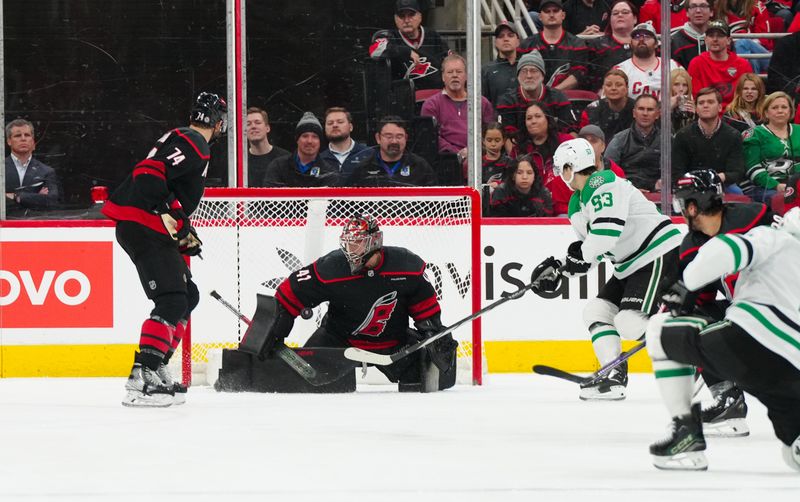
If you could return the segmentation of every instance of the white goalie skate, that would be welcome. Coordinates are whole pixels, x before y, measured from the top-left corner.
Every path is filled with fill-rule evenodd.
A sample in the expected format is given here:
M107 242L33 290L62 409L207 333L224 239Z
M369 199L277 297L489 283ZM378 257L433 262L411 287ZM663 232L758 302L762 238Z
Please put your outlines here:
M176 382L167 366L161 362L156 373L166 387L172 389L174 395L173 404L176 405L181 405L186 403L187 387L181 383Z
M166 387L155 371L136 363L133 368L125 386L127 393L122 402L122 406L133 407L168 407L173 404L174 394L171 387Z

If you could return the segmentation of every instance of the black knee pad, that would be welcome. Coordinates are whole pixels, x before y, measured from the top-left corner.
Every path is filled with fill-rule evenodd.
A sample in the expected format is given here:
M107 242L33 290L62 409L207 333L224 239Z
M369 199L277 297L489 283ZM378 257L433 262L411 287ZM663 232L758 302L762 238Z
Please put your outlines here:
M174 326L185 317L188 307L187 296L182 293L169 293L160 295L153 299L155 306L151 313L151 317L158 317Z
M663 324L660 341L663 349L669 359L677 362L699 366L703 366L702 361L702 357L698 345L701 327L693 325L677 325Z
M190 313L194 310L199 303L200 297L199 291L195 283L190 279L187 283L187 291L186 295L187 301L187 308L185 317L188 317Z

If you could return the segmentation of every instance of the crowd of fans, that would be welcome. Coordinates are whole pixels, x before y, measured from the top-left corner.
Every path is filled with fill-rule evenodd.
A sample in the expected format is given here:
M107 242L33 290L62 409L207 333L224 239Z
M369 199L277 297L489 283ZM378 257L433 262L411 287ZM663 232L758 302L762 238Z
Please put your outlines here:
M672 0L671 57L661 54L659 38L661 6L658 0L539 0L531 13L539 29L534 33L520 32L516 23L501 22L493 32L496 58L482 67L483 164L480 175L489 199L485 213L497 216L548 216L566 214L571 190L551 172L553 154L560 143L579 135L593 144L599 168L614 170L643 192L656 194L662 190L660 164L662 148L672 148L672 180L689 170L711 168L719 173L728 194L765 202L796 190L800 167L800 133L796 103L800 88L800 1L777 0ZM444 183L435 163L412 151L410 122L394 115L380 118L371 147L353 139L354 125L350 112L340 106L326 110L322 122L312 112L304 112L295 126L295 144L285 150L269 142L270 125L267 111L255 107L247 109L248 187L381 186L430 186ZM441 35L423 25L423 15L417 0L397 0L393 27L374 34L367 57L388 63L393 79L413 81L415 91L431 90L417 112L436 124L439 154L454 156L464 166L462 183L466 183L467 135L467 65L464 58L452 52ZM52 170L32 159L33 125L15 120L5 130L12 153L6 160L6 197L9 203L47 205L58 192ZM660 99L671 100L673 144L661 145ZM732 39L732 32L788 33L784 38ZM661 64L671 67L671 83L662 86ZM771 53L771 59L741 56Z

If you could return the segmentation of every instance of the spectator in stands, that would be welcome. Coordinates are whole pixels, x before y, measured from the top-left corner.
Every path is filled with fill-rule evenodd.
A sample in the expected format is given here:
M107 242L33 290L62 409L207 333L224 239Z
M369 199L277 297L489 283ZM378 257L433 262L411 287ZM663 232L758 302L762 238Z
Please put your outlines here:
M652 24L657 32L661 33L661 13L662 9L660 0L645 0L640 9L639 20L640 23L648 23ZM679 27L688 21L688 17L685 0L672 0L670 11L671 12L670 27Z
M644 23L639 23L632 32L632 57L616 66L627 74L629 83L628 93L630 98L635 98L641 95L650 94L660 100L661 90L661 70L662 58L656 56L658 45L657 35L652 25ZM670 60L670 69L674 69L679 67L675 61Z
M604 75L602 92L604 97L589 104L582 113L580 125L584 127L590 124L597 125L605 134L604 141L609 142L615 134L631 126L633 119L633 99L628 97L628 77L621 69L611 69Z
M444 85L442 92L433 95L424 101L420 115L433 117L438 127L438 148L440 153L456 153L461 161L467 159L467 138L468 134L467 111L467 78L466 61L460 55L452 54L445 58L442 64L442 78ZM485 125L496 120L493 106L486 97L481 96L482 123Z
M587 40L590 51L587 80L587 88L597 92L603 84L602 76L609 70L621 62L631 57L631 34L634 27L637 23L638 9L632 0L614 0L611 4L608 24L602 37Z
M741 134L719 118L722 110L721 96L717 88L707 87L699 91L696 100L696 111L698 120L678 131L672 140L672 177L676 180L688 171L703 169L714 169L724 184L726 191L741 194L741 190L734 185L744 178L744 161Z
M545 63L545 81L547 85L560 90L573 89L586 86L587 65L589 54L589 49L583 40L565 30L562 25L565 18L565 14L560 0L542 0L541 5L540 16L543 26L543 30L525 39L518 50L521 54L526 54L537 50Z
M748 61L729 51L731 41L730 29L726 23L717 19L708 24L705 38L707 47L707 51L692 60L687 69L692 79L693 93L696 97L698 91L707 87L715 87L720 93L723 100L723 107L727 106L733 98L734 90L742 74L754 72Z
M606 149L605 157L620 165L633 185L643 192L657 192L661 191L660 166L661 145L660 138L660 128L657 123L660 109L658 100L650 94L644 94L635 99L633 115L634 124L628 129L616 134Z
M569 101L565 95L559 90L544 85L545 64L538 51L532 51L521 56L517 64L518 87L501 96L496 108L508 137L514 137L521 130L525 130L525 111L530 103L537 101L556 122L558 130L565 133L576 133L577 121ZM512 145L508 144L506 149L510 150Z
M603 33L609 21L609 12L610 8L606 0L566 0L563 5L563 9L565 13L565 19L563 25L566 30L572 34L585 36L596 35Z
M263 185L267 187L309 187L334 186L338 184L339 178L337 165L329 163L320 157L321 138L323 134L322 126L314 114L310 112L305 112L295 128L296 150L292 154L275 159L268 166Z
M386 58L390 60L394 79L407 78L413 80L415 89L432 89L439 88L441 83L440 73L442 60L449 54L449 46L436 31L422 26L422 14L417 0L397 0L394 19L396 30L382 30L375 33L369 51L370 57L376 59Z
M9 215L23 213L27 210L50 210L58 208L60 196L60 183L55 169L32 157L36 144L34 136L34 128L32 123L24 119L18 118L7 124L5 131L10 154L5 160L5 190L6 208Z
M714 5L716 18L727 23L735 33L777 33L785 31L784 26L789 26L780 17L776 17L770 12L771 8L766 5L775 6L781 6L780 10L784 12L783 6L774 0L760 1L762 0L717 0ZM766 38L762 39L738 39L733 42L737 54L768 54L774 47L774 40ZM757 73L765 73L769 64L769 58L765 59L749 59L751 64Z
M559 132L555 126L554 119L546 114L544 107L540 103L533 102L527 108L525 114L525 130L517 134L514 140L515 145L510 155L513 159L525 155L529 156L536 171L536 175L541 178L545 186L552 194L555 214L566 214L571 191L559 176L555 176L552 171L552 162L553 156L559 144L572 138L572 136Z
M606 141L604 136L604 132L597 125L589 125L583 126L579 132L579 137L587 140L593 148L595 155L595 165L602 170L611 170L616 176L626 178L624 171L620 166L610 159L604 157L604 153L606 148Z
M796 127L790 123L794 114L794 102L785 92L778 91L768 95L764 100L762 114L765 123L743 132L744 143L743 145L747 179L741 183L744 193L758 202L769 202L774 195L784 193L787 181L793 174L800 172L800 127Z
M800 96L800 31L786 36L776 41L767 76L766 89L769 93L780 91L784 92L791 96L796 102Z
M377 148L372 149L373 154L365 157L356 167L351 175L343 182L347 186L435 186L438 182L433 170L426 160L419 156L406 150L408 136L406 123L400 118L395 116L386 116L378 123L378 131L375 136Z
M353 170L360 159L360 155L368 149L366 145L356 142L351 136L353 129L353 123L352 116L348 110L342 107L331 107L325 111L325 135L328 142L328 147L319 154L321 158L331 165L338 166L341 179L345 179Z
M684 23L680 30L671 36L671 57L684 68L688 69L691 60L698 56L706 50L705 36L708 25L713 16L712 6L709 0L688 0L687 8L688 16L688 21Z
M516 70L517 56L517 49L520 44L520 39L513 25L505 21L497 25L494 32L495 40L495 45L498 55L497 59L482 68L482 93L493 105L497 105L500 96L516 88L517 84L517 74Z
M291 155L288 151L271 144L268 138L271 128L266 110L256 107L248 107L246 118L246 133L248 141L248 162L247 185L253 187L263 186L267 169L270 163L277 158Z
M524 156L517 159L512 160L503 177L503 183L492 192L488 215L499 217L540 217L553 215L553 205L549 191L544 186L541 177L534 168L530 157Z
M740 132L743 132L761 123L760 109L765 97L765 88L763 80L754 73L747 73L742 75L736 87L732 101L726 108L724 118L726 122Z
M482 138L483 152L482 161L482 183L488 185L493 189L501 182L502 176L506 169L510 159L505 150L505 145L507 138L501 123L493 122L483 127Z
M670 77L671 85L671 96L670 100L672 123L672 135L684 127L695 121L695 109L694 100L692 94L692 78L684 68L679 68L671 71Z

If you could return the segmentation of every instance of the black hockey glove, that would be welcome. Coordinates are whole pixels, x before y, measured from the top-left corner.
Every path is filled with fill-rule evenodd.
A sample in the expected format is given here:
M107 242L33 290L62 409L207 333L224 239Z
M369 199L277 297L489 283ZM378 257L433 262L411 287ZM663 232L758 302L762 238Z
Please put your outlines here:
M425 348L431 360L442 373L447 373L450 369L454 367L454 357L459 343L453 339L452 335L448 334L426 346ZM415 337L419 341L429 338L441 332L444 328L438 314L426 319L415 323L417 330L408 329L410 337ZM417 335L412 335L412 331Z
M565 263L561 270L562 274L568 277L576 277L584 275L591 269L591 263L585 261L582 252L582 241L574 241L568 248L567 255L565 259Z
M549 256L534 269L532 276L536 278L533 281L533 285L531 289L538 294L555 292L560 287L563 275L559 272L563 265L561 262L552 256Z
M686 286L682 280L677 280L662 297L662 302L669 310L673 316L679 316L692 314L695 308L698 293L690 291Z
M202 242L198 237L197 232L191 224L189 219L183 210L179 208L174 208L160 215L168 232L178 243L179 253L190 256L201 256L201 251Z

